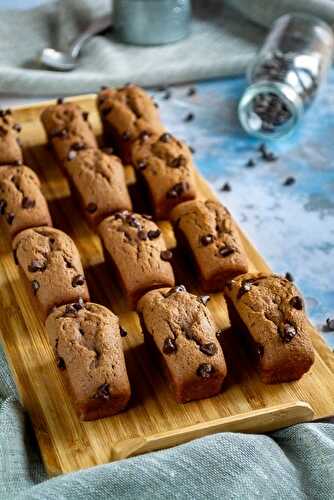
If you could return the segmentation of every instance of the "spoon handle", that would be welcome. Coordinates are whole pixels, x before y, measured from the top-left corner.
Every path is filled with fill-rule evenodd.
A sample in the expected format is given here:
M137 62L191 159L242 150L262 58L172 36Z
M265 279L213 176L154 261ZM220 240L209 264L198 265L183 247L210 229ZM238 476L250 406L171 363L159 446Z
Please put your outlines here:
M74 59L78 56L83 45L86 41L94 35L103 31L111 26L111 18L110 14L108 15L102 16L93 21L87 28L87 29L80 34L72 43L69 48L69 53Z

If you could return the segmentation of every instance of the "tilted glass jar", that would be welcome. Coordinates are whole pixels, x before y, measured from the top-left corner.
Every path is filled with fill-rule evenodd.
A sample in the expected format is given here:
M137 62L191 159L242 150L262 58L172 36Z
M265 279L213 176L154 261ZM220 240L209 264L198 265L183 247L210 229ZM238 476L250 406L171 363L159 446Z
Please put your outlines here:
M248 133L263 139L280 137L287 134L294 128L314 99L321 85L326 78L333 54L334 46L334 37L331 28L323 21L313 16L305 14L289 14L281 17L275 21L269 34L265 40L263 45L248 70L248 78L250 85L246 90L239 103L238 113L241 124Z

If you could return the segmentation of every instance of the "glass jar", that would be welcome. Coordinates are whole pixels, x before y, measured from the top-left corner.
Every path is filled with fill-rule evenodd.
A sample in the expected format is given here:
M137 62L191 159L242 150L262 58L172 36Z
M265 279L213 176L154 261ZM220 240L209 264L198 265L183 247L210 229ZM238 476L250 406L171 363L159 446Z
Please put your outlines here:
M313 16L305 14L289 14L281 17L275 21L270 32L255 59L249 67L247 76L251 85L247 88L240 101L238 111L241 124L248 133L263 139L280 137L290 132L300 120L304 113L313 101L326 77L333 55L334 39L332 30L325 22Z

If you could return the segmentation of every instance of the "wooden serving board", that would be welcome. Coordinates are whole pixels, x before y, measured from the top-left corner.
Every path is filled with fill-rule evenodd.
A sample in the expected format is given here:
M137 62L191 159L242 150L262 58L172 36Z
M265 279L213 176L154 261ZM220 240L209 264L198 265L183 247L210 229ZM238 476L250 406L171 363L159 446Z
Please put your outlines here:
M230 330L225 301L221 293L213 295L209 305L219 327L226 330L224 344L229 373L222 394L212 398L182 405L176 404L167 385L145 350L137 314L128 309L104 262L99 239L86 225L75 202L70 196L68 184L54 158L45 145L46 138L39 121L40 110L48 103L41 104L15 110L16 119L23 125L22 138L27 163L36 171L42 181L43 191L48 200L55 227L62 229L74 239L80 251L93 301L109 306L121 318L121 323L130 333L123 339L128 370L134 394L129 409L119 415L93 422L80 423L75 413L64 378L57 368L44 328L32 307L11 254L10 243L0 231L0 328L4 348L22 403L31 416L46 469L50 475L65 473L146 452L172 446L194 438L221 431L266 432L296 423L334 415L334 356L317 333L313 339L317 357L311 371L298 382L275 385L263 385ZM101 133L101 126L95 107L95 95L71 98L89 112L97 136ZM186 263L179 258L176 268L177 281L186 285L189 290L199 292L195 276L191 276ZM268 267L249 241L242 235L252 270L268 271ZM205 181L198 174L198 189L204 198L215 197ZM176 243L169 222L161 222L169 247ZM132 168L127 168L129 183L133 180Z

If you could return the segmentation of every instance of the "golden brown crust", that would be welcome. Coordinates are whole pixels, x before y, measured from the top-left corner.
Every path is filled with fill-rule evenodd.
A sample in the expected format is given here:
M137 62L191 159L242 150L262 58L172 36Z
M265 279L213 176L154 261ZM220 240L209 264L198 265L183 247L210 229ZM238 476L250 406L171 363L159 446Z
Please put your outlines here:
M86 149L78 152L72 155L72 159L65 162L65 168L70 178L72 185L77 193L85 215L89 222L95 225L99 223L104 218L119 210L132 210L132 205L125 181L124 168L118 157L112 155L108 155L97 149Z
M188 147L169 133L146 135L136 141L132 148L132 160L137 171L143 179L148 190L149 195L155 215L158 219L167 218L171 209L182 202L195 199L197 193L192 156Z
M46 329L57 360L57 365L66 374L73 394L75 406L81 420L91 420L112 415L124 409L130 399L131 391L125 364L118 317L113 314L110 310L100 305L91 303L72 303L58 308L49 315L46 322Z
M110 258L117 273L130 306L135 306L137 301L148 289L174 285L174 275L172 267L168 261L171 257L171 252L167 251L163 236L157 225L152 221L139 214L135 214L124 211L115 214L105 219L99 226L99 233L102 239L106 251Z
M9 234L12 238L19 232L25 229L38 226L52 226L52 222L47 203L41 191L40 181L34 171L25 166L16 167L4 166L0 168L0 214L3 218Z
M199 273L203 289L207 291L222 290L227 279L248 272L248 261L236 226L229 212L223 205L216 201L206 200L194 200L179 205L172 211L171 216L179 244L184 245L192 257Z
M22 231L15 238L13 242L13 250L18 264L22 270L37 300L42 316L46 316L53 307L76 301L81 298L85 301L89 300L89 294L84 275L79 253L74 243L70 237L61 231L50 227L43 226Z
M141 316L142 324L148 340L153 342L175 395L176 400L181 403L212 396L220 392L223 381L226 375L226 365L221 347L216 337L217 327L211 314L200 298L185 291L184 287L178 286L173 289L165 288L148 292L139 302L137 309Z
M21 147L19 143L19 133L21 129L20 125L14 121L10 110L0 110L0 165L22 165L23 157Z
M285 382L299 379L303 374L309 370L314 361L314 353L311 340L311 335L313 328L306 316L304 303L299 292L292 282L277 275L267 275L260 273L249 273L232 280L226 285L226 295L233 305L232 318L235 311L241 320L256 351L261 379L264 383Z
M52 145L57 156L60 161L64 161L69 155L72 149L76 151L87 148L98 148L96 139L87 120L87 113L84 112L74 103L67 102L49 106L45 108L41 115L41 120L49 140Z

